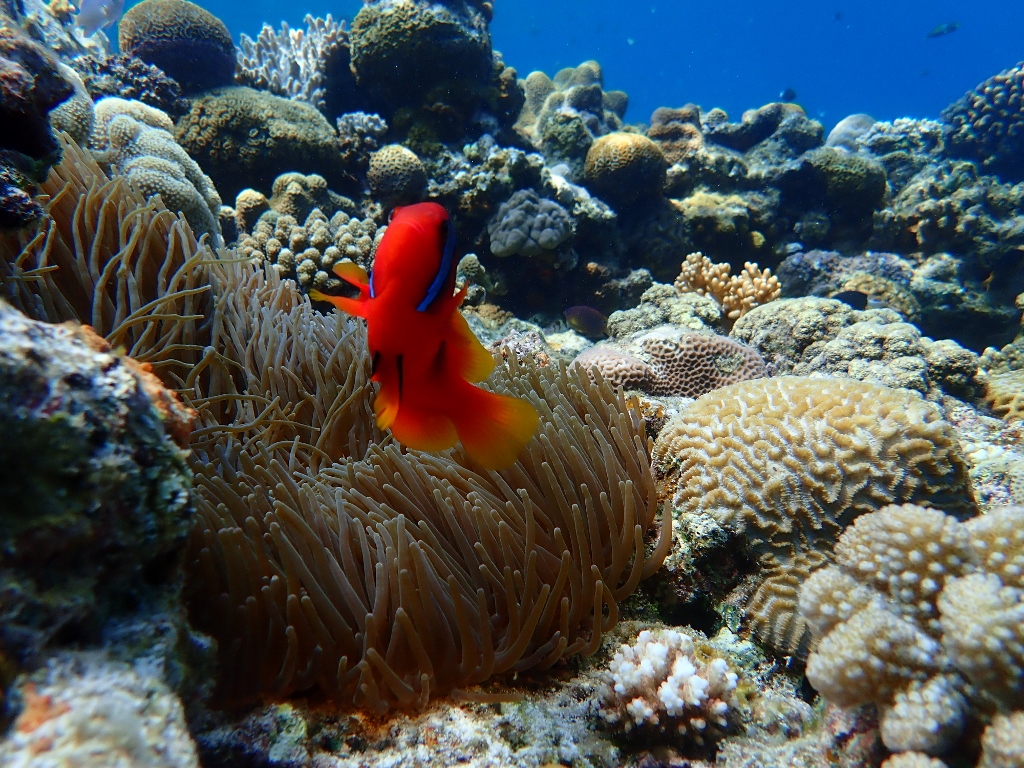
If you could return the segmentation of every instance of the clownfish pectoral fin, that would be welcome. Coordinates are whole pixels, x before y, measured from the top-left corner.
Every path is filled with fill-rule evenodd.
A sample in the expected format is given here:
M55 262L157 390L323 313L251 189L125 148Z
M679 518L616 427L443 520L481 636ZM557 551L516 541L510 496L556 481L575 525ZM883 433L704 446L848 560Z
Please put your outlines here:
M365 269L349 259L343 259L335 263L333 267L333 271L338 277L346 282L359 288L362 293L368 293L369 289L369 276Z
M450 349L448 357L459 376L469 382L474 383L485 380L495 368L495 362L493 356L481 343L472 331L463 315L456 308L452 314L451 331L446 340Z
M362 317L366 317L368 301L362 296L356 298L352 298L328 295L314 289L309 292L310 299L314 301L320 301L330 303L340 310L354 316Z
M523 399L493 393L468 384L464 391L459 392L460 407L451 414L459 438L468 456L485 469L498 470L504 469L515 463L523 449L536 432L539 422L538 412L531 403Z
M373 404L377 424L380 429L389 429L398 417L402 398L402 388L404 383L402 379L402 366L401 357L382 356L380 352L376 352L373 357L373 380L378 382L380 386Z

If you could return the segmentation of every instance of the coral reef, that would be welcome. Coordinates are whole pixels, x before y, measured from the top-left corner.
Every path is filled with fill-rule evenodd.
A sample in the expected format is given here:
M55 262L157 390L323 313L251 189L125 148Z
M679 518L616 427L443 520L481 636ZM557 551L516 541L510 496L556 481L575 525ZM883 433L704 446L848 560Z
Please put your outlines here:
M109 96L97 102L95 109L95 127L92 137L92 144L104 149L95 155L99 163L116 166L118 171L147 199L159 194L163 203L172 210L181 212L195 233L221 237L219 221L221 200L209 177L204 174L197 163L176 143L170 131L173 127L169 116L140 102L133 102Z
M879 706L882 739L891 750L944 754L957 743L969 719L1018 705L1024 685L1024 654L1021 649L1024 620L1024 537L1021 533L1024 508L999 507L963 523L935 509L905 504L888 506L858 518L835 542L835 564L812 574L800 591L800 608L819 642L806 663L808 680L828 699L846 708L871 701ZM984 739L995 746L998 730Z
M1020 111L1021 89L1024 85L1024 65L1019 64L988 79L948 107L942 115L946 128L946 141L951 155L969 158L980 164L983 169L995 172L1012 181L1024 180L1024 165L1020 157L1024 151L1024 126Z
M5 438L0 453L0 591L6 597L0 605L0 655L17 666L30 664L57 633L78 631L86 636L97 617L118 609L127 596L144 593L143 571L175 557L184 543L189 517L189 475L185 460L192 415L145 367L113 352L110 346L86 326L48 324L30 320L5 303L0 303L0 423Z
M311 106L244 87L232 87L211 90L194 99L188 112L175 125L175 138L213 180L223 198L232 199L244 188L269 189L277 176L287 172L314 173L322 175L331 183L342 180L341 161L335 132L324 116Z
M1024 420L1024 371L1018 370L984 377L982 381L984 388L983 400L995 415L1007 421L1016 420Z
M382 147L388 130L387 124L380 115L358 112L348 112L339 116L336 121L340 150L345 166L354 169L361 175L365 174L368 167L371 154Z
M622 644L609 664L603 687L600 691L599 716L608 724L630 731L644 732L649 739L652 732L685 736L700 743L717 738L727 727L730 707L735 706L734 693L738 678L723 658L701 659L697 657L692 638L672 629L654 633L644 629L633 645Z
M692 292L714 298L721 308L723 321L730 325L754 308L777 299L781 292L778 279L772 275L769 269L759 270L756 264L746 263L742 272L732 276L730 264L724 263L714 263L700 252L688 255L682 264L680 273L674 282L675 289L680 293Z
M746 607L747 622L761 640L783 653L806 654L811 640L807 623L796 611L797 590L811 570L829 561L833 542L856 517L894 502L925 500L962 516L977 511L959 444L937 408L913 394L852 380L784 376L743 382L712 391L680 411L660 432L653 453L661 498L672 505L676 518L706 517L729 532L742 535L760 567L758 584Z
M692 157L704 148L704 139L701 130L700 110L694 105L688 105L680 109L658 108L652 113L649 127L646 135L660 146L669 165L675 165L688 158Z
M93 101L82 80L74 69L62 63L59 67L61 75L74 86L74 92L70 97L50 112L49 119L51 129L56 132L64 131L80 144L85 144L93 130L94 118Z
M118 41L121 52L157 67L177 82L187 94L231 84L235 70L235 48L229 32L223 22L199 6L186 0L144 0L125 12L118 25Z
M558 258L555 251L573 236L573 221L565 209L554 201L540 198L533 190L519 190L499 207L498 211L488 224L491 252L498 257L517 255L533 257L544 254L553 257L557 264Z
M121 54L113 56L82 56L71 60L70 65L79 73L87 90L95 102L107 96L114 96L127 100L138 101L167 113L174 120L188 111L188 103L182 96L179 84L157 67L146 63L135 57Z
M384 204L389 206L417 202L422 198L427 184L427 176L423 165L416 153L401 145L390 143L370 155L366 178L371 193Z
M126 664L109 660L97 655L64 654L50 660L44 670L20 681L18 691L24 706L7 740L0 742L0 762L11 768L25 768L47 766L147 766L151 768L199 768L195 745L188 732L181 701L157 677Z
M338 115L342 108L353 109L355 84L349 68L350 55L344 22L335 22L330 14L324 19L307 14L304 20L305 30L293 30L283 21L279 32L265 23L255 41L243 33L239 42L237 83L261 90L266 90L276 95L309 103L329 116Z

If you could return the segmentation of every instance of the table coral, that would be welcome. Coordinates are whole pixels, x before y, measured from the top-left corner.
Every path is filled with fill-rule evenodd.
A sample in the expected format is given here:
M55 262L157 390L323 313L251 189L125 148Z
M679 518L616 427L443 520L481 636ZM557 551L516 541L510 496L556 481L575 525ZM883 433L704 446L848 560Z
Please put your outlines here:
M318 173L333 184L344 181L336 134L330 123L313 106L243 87L231 87L208 91L192 101L190 111L177 121L174 137L213 180L219 192L227 199L233 199L243 188L268 189L276 177L285 172Z
M806 622L796 611L796 591L809 572L830 559L833 542L850 522L891 502L925 500L965 516L976 509L959 443L937 408L915 395L853 380L784 376L738 383L706 394L675 416L660 432L653 454L661 497L681 516L707 515L730 531L742 535L761 568L759 585L746 606L747 623L766 643L784 653L806 653L811 638Z
M121 52L158 67L179 83L186 93L193 93L230 84L233 80L235 68L235 48L227 27L214 15L188 0L145 0L127 11L118 23L118 41Z
M179 553L188 528L190 479L185 460L192 414L147 371L116 352L86 326L49 324L30 320L9 305L0 302L0 428L5 436L0 455L0 592L6 596L0 608L0 652L17 665L33 663L37 655L57 633L75 626L85 627L123 609L122 600L148 592L141 575L145 567Z
M1024 533L1024 507L998 507L964 522L934 509L905 504L888 506L858 518L835 542L835 564L813 573L800 591L799 606L819 642L807 661L807 678L826 698L848 708L871 701L880 708L882 738L892 751L913 750L941 756L959 741L969 721L1014 708L1024 690Z

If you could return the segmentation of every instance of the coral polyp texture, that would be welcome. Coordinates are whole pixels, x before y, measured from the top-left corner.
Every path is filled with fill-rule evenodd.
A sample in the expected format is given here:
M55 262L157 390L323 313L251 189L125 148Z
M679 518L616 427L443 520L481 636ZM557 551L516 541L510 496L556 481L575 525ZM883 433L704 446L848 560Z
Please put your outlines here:
M735 706L736 675L723 658L698 658L693 640L686 634L673 630L642 630L633 645L621 644L603 674L603 685L599 690L598 714L604 722L628 732L644 733L648 738L653 734L667 734L691 739L699 744L714 740L727 729L730 708Z
M814 572L801 589L799 605L818 642L807 661L807 678L825 698L847 708L871 702L879 707L881 736L888 749L942 755L954 748L971 722L999 713L983 739L983 750L999 751L1000 731L1024 693L1024 507L997 507L964 522L930 507L891 505L857 519L835 542L835 564Z
M981 83L947 108L942 115L946 128L946 139L951 153L978 161L983 168L1005 175L1010 181L1018 181L1024 178L1024 162L1020 161L1024 148L1024 118L1021 113L1021 90L1024 86L1024 63L1020 63Z
M983 385L985 390L984 401L995 415L1007 421L1019 421L1024 420L1024 371L1010 371L1004 373L1000 373L983 378Z
M367 183L372 193L383 202L389 205L415 203L422 198L427 184L427 176L422 162L415 152L401 145L390 143L370 155L367 176Z
M251 395L297 414L294 436L313 434L317 444L296 443L269 417L259 445L236 440L256 423L242 410L239 427L210 428L196 468L198 523L191 540L188 590L192 620L220 641L222 697L237 700L264 694L279 696L318 687L337 701L377 710L424 705L430 697L479 685L495 674L546 668L567 654L594 652L617 616L617 604L660 565L671 543L670 526L664 526L657 547L646 553L642 535L655 521L656 497L642 421L618 394L570 371L526 365L501 368L491 386L530 400L543 412L545 425L517 464L502 473L480 474L459 451L437 455L404 453L395 446L374 445L343 427L346 419L364 420L371 409L364 333L347 320L315 314L290 283L262 277L250 267L224 266L221 279L242 282L244 288L225 295L223 309L247 317L249 300L257 312L214 343L235 366L211 361L224 375L211 370L209 394L196 401L203 417L231 408L219 394ZM330 412L310 406L302 389L327 378L323 363L342 369ZM296 483L287 467L301 454L309 463L309 475ZM249 408L255 399L241 398L239 406Z
M642 134L622 132L613 132L596 139L585 154L584 176L588 187L612 203L625 209L657 197L661 194L665 182L666 160L659 146Z
M491 251L495 256L504 257L515 255L534 256L545 254L551 255L573 235L573 220L565 209L555 201L541 198L531 190L520 190L499 207L498 211L488 224Z
M235 68L235 48L227 27L215 16L199 6L186 0L145 0L130 9L121 19L118 26L118 40L121 51L157 67L178 82L186 92L195 92L230 84L233 80Z
M727 530L742 536L760 568L758 584L746 607L746 622L765 643L785 653L806 654L811 638L807 622L796 610L798 587L812 570L829 562L836 537L859 516L895 502L927 500L963 517L976 511L965 462L954 433L937 408L914 394L853 380L784 376L739 383L705 394L672 418L659 434L653 454L662 499L673 507L675 516L708 516Z

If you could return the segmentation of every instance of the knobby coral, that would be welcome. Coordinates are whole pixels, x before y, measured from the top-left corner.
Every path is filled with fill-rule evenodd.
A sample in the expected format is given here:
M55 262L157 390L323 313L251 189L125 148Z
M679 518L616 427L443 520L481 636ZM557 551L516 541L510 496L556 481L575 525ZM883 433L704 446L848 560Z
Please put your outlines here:
M431 695L459 690L502 672L545 668L570 653L592 653L617 616L616 604L662 563L672 539L667 525L653 551L645 555L643 533L654 521L656 497L641 417L604 383L594 383L574 372L512 363L502 368L491 386L532 401L547 424L513 467L499 474L474 470L460 450L438 455L407 453L382 442L372 423L364 331L348 319L315 313L293 285L251 266L217 265L214 279L232 286L218 298L218 322L211 350L196 373L194 402L208 426L196 432L198 520L188 558L191 618L220 642L222 696L230 700L291 693L317 686L338 700L383 711L392 706L423 705Z
M680 293L692 292L713 297L722 308L724 318L730 325L753 308L778 298L782 292L778 280L767 268L759 271L757 264L745 263L743 272L732 276L730 264L726 263L714 263L700 252L688 254L681 266L681 272L673 284Z
M139 361L151 363L164 381L177 386L205 345L208 289L204 263L214 257L210 247L197 241L184 218L169 211L158 199L148 201L121 176L108 177L90 155L64 136L62 162L52 170L39 190L49 197L46 220L38 232L0 237L0 275L4 282L5 297L20 310L34 319L55 322L74 320L91 325L98 334Z
M673 418L660 433L653 453L662 493L682 516L708 515L729 531L743 535L760 566L762 579L745 610L752 629L773 647L788 653L806 653L811 638L807 625L796 610L798 586L813 569L828 562L835 539L855 518L890 503L923 500L963 516L976 511L965 462L951 427L936 408L915 394L854 380L785 376L739 383L704 395Z

